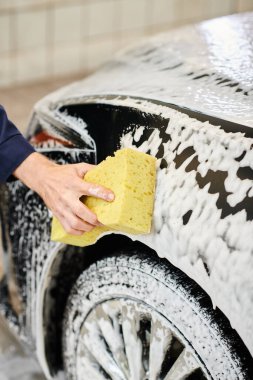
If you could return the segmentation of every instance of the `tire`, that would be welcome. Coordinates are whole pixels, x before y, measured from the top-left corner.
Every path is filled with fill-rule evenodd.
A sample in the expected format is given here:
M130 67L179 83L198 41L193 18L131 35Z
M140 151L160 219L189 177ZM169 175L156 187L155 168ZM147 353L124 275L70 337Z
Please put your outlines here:
M195 380L212 379L226 380L253 379L246 365L243 352L247 353L244 347L240 348L240 341L221 314L213 310L209 299L197 285L178 270L166 262L146 254L137 255L119 252L113 256L102 259L85 270L78 279L71 293L67 304L64 321L63 346L64 365L67 379L76 380L100 380L104 379L121 380L159 380L180 380L184 379Z

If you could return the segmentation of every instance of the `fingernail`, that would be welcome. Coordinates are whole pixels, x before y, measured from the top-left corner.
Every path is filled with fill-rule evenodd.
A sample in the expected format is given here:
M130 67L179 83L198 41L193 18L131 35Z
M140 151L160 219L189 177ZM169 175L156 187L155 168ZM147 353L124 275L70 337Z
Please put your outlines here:
M107 196L107 198L109 201L113 201L115 197L113 193L109 193Z

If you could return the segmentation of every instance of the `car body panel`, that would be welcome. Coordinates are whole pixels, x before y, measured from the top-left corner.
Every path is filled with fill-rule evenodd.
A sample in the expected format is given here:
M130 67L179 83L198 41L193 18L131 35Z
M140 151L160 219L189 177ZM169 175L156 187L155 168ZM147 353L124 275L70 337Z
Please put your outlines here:
M252 103L253 99L253 66L252 35L253 13L248 13L220 18L181 28L150 38L143 43L119 53L114 59L93 75L82 81L73 84L51 94L38 105L38 109L49 108L55 109L56 105L65 104L74 100L80 102L83 97L93 95L117 95L147 98L173 104L244 125L252 127L253 121Z
M239 58L228 52L229 65L218 43L215 28L224 26L228 42L238 28L241 42L244 28L247 46L252 15L241 15L215 20L179 30L153 39L141 47L119 55L115 61L90 78L62 89L46 97L36 105L28 130L28 138L40 152L61 163L82 162L97 163L119 148L133 147L158 157L157 183L152 232L145 236L128 236L155 250L160 257L164 257L198 283L212 299L214 306L218 306L229 320L253 356L253 275L253 144L252 77L253 73L251 55L246 48L238 53ZM49 379L50 373L45 353L45 315L50 305L45 302L45 294L54 277L53 264L55 260L60 261L64 245L50 241L50 227L51 215L38 197L18 181L13 181L1 189L1 207L5 261L9 265L1 285L3 290L10 277L19 296L21 306L17 309L6 300L2 302L2 309L10 323L18 330L20 336L36 351L42 366ZM188 72L194 66L195 79ZM248 75L242 70L243 64L248 71ZM165 59L169 52L170 59Z

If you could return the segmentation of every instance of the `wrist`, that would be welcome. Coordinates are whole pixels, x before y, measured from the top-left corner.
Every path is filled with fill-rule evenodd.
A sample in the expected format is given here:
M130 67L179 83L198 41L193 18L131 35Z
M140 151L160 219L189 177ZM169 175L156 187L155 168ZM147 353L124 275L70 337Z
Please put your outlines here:
M46 173L49 168L57 165L42 155L36 152L34 152L27 157L15 170L13 173L14 176L20 180L27 186L39 194L42 190L43 184L43 179Z

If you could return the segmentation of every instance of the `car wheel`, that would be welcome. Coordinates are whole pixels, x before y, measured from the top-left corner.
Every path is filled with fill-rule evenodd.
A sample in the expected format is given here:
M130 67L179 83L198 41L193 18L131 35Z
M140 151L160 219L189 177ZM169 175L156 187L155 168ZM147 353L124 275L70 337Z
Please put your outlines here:
M69 297L64 320L63 349L65 371L68 379L77 380L103 380L107 379L118 380L159 380L188 380L217 379L229 380L250 378L242 359L234 348L238 343L234 339L232 330L218 312L213 310L208 298L198 286L181 272L168 263L146 254L137 255L118 252L116 255L101 259L84 271L78 279Z

